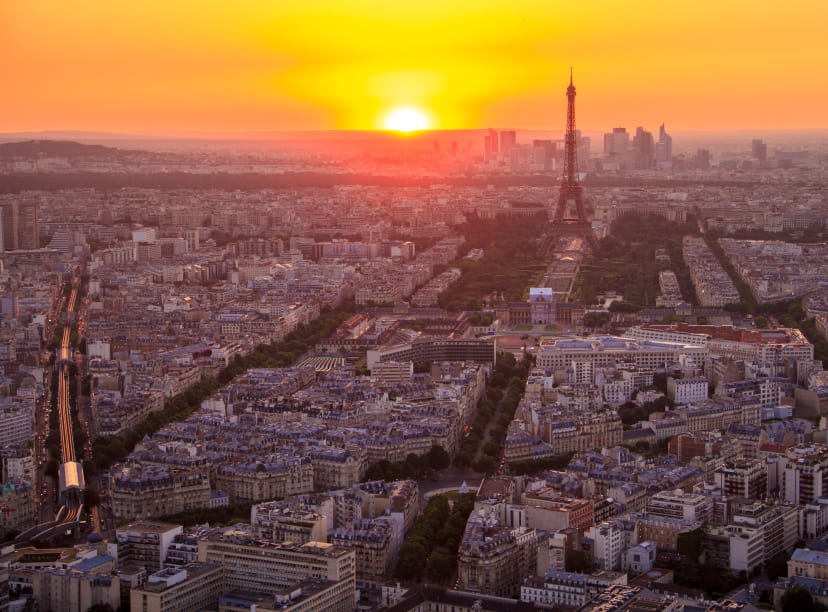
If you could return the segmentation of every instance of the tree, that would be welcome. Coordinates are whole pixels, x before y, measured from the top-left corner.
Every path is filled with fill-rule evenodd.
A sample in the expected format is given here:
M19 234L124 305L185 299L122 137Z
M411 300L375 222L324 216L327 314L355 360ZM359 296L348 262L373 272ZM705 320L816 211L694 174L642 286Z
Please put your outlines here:
M453 463L456 467L461 468L465 468L469 466L471 462L471 457L469 453L463 451L459 451L455 456Z
M46 464L44 471L44 474L53 478L58 478L59 466L58 461L54 459L49 459Z
M609 321L609 314L604 312L598 313L594 312L590 312L585 315L584 320L584 326L587 327L592 328L601 326L605 324ZM583 295L583 288L582 293Z
M426 457L418 455L414 453L409 453L406 458L405 465L410 476L417 478L421 477L428 462Z
M429 557L425 572L427 579L433 582L445 582L451 576L453 568L453 560L447 549L440 547L434 550Z
M623 424L628 426L646 419L646 417L642 408L633 402L627 402L618 408L618 412Z
M84 491L84 505L89 508L95 507L100 504L100 495L98 491L94 487L87 485Z
M627 301L620 301L616 300L611 303L609 307L609 311L614 313L615 312L630 313L639 311L642 308L638 305Z
M495 459L488 455L484 455L474 464L473 469L477 472L486 474L490 474L494 473L497 468L497 463Z
M426 455L430 467L435 470L444 469L450 466L450 454L441 446L437 445L433 445Z
M418 580L423 569L426 552L425 548L420 544L414 541L408 540L402 545L394 576L403 580Z
M96 466L94 461L89 459L85 459L82 463L82 468L84 475L85 479L88 480L97 474Z
M496 372L493 376L490 383L493 387L500 388L506 388L508 381L507 376L500 372Z
M503 352L498 354L496 365L496 371L502 373L506 376L510 375L512 370L516 364L516 357L511 353L507 352Z
M500 445L499 441L495 440L490 440L484 444L482 451L485 455L496 457L500 449Z

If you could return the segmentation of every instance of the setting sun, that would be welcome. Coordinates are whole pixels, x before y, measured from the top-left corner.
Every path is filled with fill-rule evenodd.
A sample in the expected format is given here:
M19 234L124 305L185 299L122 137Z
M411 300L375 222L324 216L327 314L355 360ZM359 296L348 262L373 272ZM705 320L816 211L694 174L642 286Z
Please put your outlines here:
M399 108L389 113L384 120L384 128L388 130L404 132L409 132L429 129L429 118L421 111L413 108Z

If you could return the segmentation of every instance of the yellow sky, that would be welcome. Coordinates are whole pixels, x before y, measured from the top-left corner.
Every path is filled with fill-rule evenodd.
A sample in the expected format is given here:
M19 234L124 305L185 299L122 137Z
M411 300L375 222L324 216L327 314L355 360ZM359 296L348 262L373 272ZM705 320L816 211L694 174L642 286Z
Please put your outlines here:
M423 109L437 128L505 127L563 130L569 65L575 67L579 128L604 131L616 126L655 128L664 121L670 130L828 128L828 3L823 0L658 0L570 0L221 0L0 0L0 131L47 130L95 130L153 133L264 131L290 129L375 129L392 109L403 106Z

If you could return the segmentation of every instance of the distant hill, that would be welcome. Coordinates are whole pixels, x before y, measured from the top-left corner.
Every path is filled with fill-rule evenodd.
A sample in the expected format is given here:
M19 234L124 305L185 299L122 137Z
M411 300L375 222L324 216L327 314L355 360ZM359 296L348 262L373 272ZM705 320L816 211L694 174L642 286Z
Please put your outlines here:
M42 140L28 140L30 141L0 143L0 158L11 158L66 157L109 157L128 152L124 150L95 144L83 144L72 141Z

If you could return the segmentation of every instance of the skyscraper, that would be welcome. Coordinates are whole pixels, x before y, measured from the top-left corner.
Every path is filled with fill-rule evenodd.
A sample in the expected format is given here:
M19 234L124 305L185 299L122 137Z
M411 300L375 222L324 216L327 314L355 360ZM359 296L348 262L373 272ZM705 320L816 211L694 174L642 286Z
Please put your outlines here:
M513 130L504 130L500 132L500 151L505 154L508 154L512 148L516 145L516 132Z
M4 251L20 249L36 249L39 245L39 208L37 202L32 201L28 202L12 202L0 204L0 251Z
M499 148L498 132L492 129L488 129L484 141L484 156L486 160L493 159L498 152Z
M634 161L634 165L636 169L648 169L654 167L655 157L655 145L652 133L646 130L642 127L638 127L633 141Z
M666 132L664 123L662 123L659 129L659 139L656 148L656 162L659 167L669 167L672 161L672 137Z
M615 127L611 133L604 134L604 153L611 156L622 156L626 155L629 145L629 135L624 127Z
M582 136L580 130L576 130L577 141L578 145L578 152L579 170L585 170L587 166L587 162L591 157L591 138L588 136Z
M16 202L0 204L0 250L6 251L9 250L14 250L18 248L18 206Z
M767 158L767 145L760 139L754 139L751 146L752 156L758 160L761 164L765 162Z
M23 249L37 249L39 246L39 206L37 202L31 201L29 202L21 202L18 207L18 248Z

